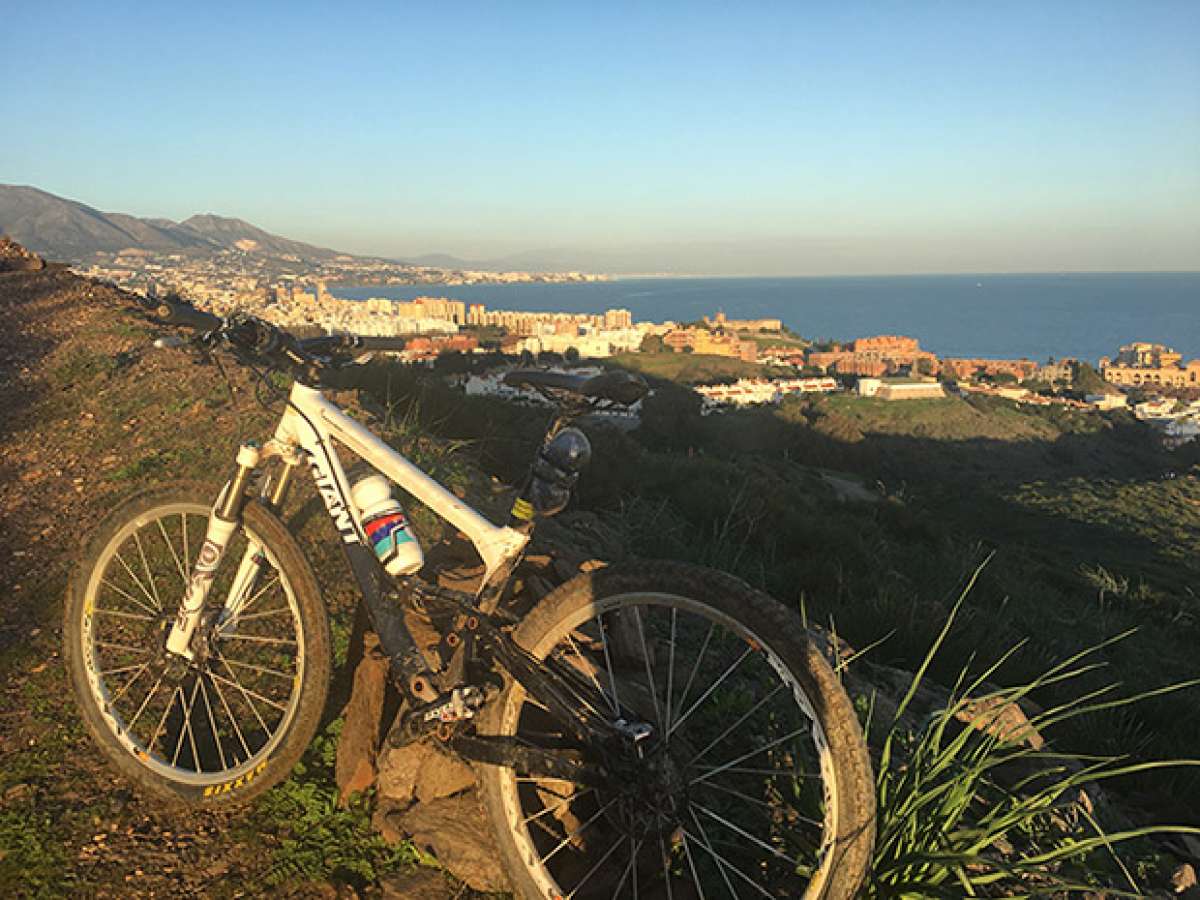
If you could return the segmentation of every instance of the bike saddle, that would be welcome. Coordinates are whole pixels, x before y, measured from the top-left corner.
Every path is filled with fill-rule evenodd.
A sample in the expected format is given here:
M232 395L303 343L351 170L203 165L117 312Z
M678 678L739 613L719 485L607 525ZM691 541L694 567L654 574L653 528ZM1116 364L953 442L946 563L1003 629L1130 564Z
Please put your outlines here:
M648 385L640 375L621 370L612 370L593 376L587 376L533 369L516 369L504 375L504 383L514 387L527 385L537 388L564 391L595 399L607 400L626 406L632 405L644 397L649 391Z

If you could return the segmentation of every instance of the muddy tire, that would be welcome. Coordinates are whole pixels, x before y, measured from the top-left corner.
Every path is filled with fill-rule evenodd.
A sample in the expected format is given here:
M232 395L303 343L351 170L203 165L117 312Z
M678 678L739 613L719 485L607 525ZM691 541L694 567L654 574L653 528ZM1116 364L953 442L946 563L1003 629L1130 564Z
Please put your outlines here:
M649 752L666 790L637 787L612 797L563 782L526 777L506 767L481 766L481 792L507 874L517 895L524 898L759 896L843 900L854 897L868 872L875 834L875 794L869 755L853 705L830 666L807 637L799 618L773 599L724 574L675 563L649 562L607 568L577 577L546 596L516 628L515 640L540 660L555 659L579 672L580 701L649 720L668 741L660 754ZM480 732L542 741L552 726L520 685L511 682L480 719ZM687 666L680 664L684 654L694 660L695 672L681 690ZM706 695L700 688L707 678L714 686Z
M89 733L115 769L149 797L171 805L222 807L242 804L287 777L314 735L325 703L331 667L329 627L319 588L307 558L284 524L261 503L247 502L242 522L216 572L204 613L211 623L202 656L184 669L165 666L161 648L200 549L213 497L202 488L155 489L135 496L113 510L93 533L69 587L64 613L64 657L80 714ZM222 608L249 541L261 548L258 572L236 617Z

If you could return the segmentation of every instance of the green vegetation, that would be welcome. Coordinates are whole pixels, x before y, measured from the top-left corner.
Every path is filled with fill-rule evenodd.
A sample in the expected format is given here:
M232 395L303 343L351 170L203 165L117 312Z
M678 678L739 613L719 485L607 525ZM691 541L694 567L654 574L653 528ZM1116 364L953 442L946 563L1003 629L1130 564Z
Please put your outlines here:
M803 350L809 346L809 342L789 333L783 333L773 334L769 333L740 331L736 333L740 340L752 341L761 349L765 347L791 347L797 350Z
M613 365L642 373L647 376L686 385L733 381L739 378L751 378L770 377L780 374L791 374L791 370L778 369L729 357L700 354L666 352L645 354L624 354L613 357L610 361Z
M1018 708L1034 692L1050 683L1069 684L1092 670L1091 658L1131 633L1082 651L1048 668L1025 685L991 690L986 683L1019 648L1012 648L976 677L962 669L948 702L932 712L916 730L900 724L967 595L963 592L897 708L881 750L878 775L879 823L872 877L866 893L870 897L992 896L997 889L1005 896L1033 891L1040 895L1118 885L1139 894L1149 869L1164 877L1158 854L1139 840L1154 833L1200 833L1200 828L1147 826L1106 834L1097 820L1101 784L1130 773L1199 766L1200 760L1167 760L1125 765L1118 759L1044 749L1041 740L1059 724L1099 711L1129 707L1143 700L1193 686L1185 683L1136 696L1115 696L1118 685L1076 696L1053 708L1005 725L997 710Z
M289 779L266 794L256 806L249 826L277 835L270 865L245 886L250 889L274 888L289 882L332 881L364 887L388 872L423 862L423 856L410 841L391 846L370 825L370 797L354 797L347 806L339 806L334 774L337 742L343 720L337 719L315 739Z
M595 511L629 553L689 560L730 570L822 622L831 622L854 647L878 645L871 658L903 669L918 667L962 577L987 553L995 553L931 666L929 676L947 685L985 666L979 650L1025 643L1004 669L1011 684L1029 683L1059 661L1136 626L1136 634L1097 653L1111 675L1135 695L1195 677L1200 624L1191 587L1200 575L1194 535L1200 532L1200 490L1191 476L1164 481L1163 471L1184 467L1179 454L1163 451L1149 430L1126 414L1019 406L1003 399L977 396L891 403L845 395L791 399L775 410L743 410L701 418L695 394L669 381L655 380L656 394L645 402L642 426L631 435L593 428L594 460L580 481L580 506ZM419 397L421 422L442 436L471 442L464 450L487 471L510 483L521 478L547 413L461 395L413 376L408 387L393 381L394 398ZM1094 710L1057 725L1060 750L1145 760L1191 756L1200 719L1193 692L1149 698L1135 707ZM1192 822L1200 805L1200 776L1194 771L1145 770L1116 779L1115 789L1135 792L1156 818ZM875 495L875 503L842 503L830 472ZM1077 697L1055 682L1034 690L1036 702L1050 708ZM1127 586L1123 591L1096 587L1097 566ZM1089 671L1074 686L1085 693L1108 683Z

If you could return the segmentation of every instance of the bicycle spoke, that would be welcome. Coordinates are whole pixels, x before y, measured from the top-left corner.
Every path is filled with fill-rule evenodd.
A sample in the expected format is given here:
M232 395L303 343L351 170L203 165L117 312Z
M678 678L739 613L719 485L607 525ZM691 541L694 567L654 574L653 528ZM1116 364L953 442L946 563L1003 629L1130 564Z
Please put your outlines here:
M155 612L161 612L161 607L124 560L119 551L115 551L114 556L125 570L130 577L141 590L148 601L155 606Z
M547 806L542 810L523 819L521 824L528 824L541 818L553 811L560 809L564 805L576 801L590 793L594 792L595 788L588 788L585 791L562 798L552 806Z
M661 731L663 720L658 698L647 646L645 639L640 605L633 607L634 618L642 650L649 690L653 703L655 714L655 719Z
M131 613L111 609L95 608L92 613L103 615L110 615L115 617L141 621L154 621L154 616Z
M711 622L690 675L686 683L679 702L679 706L681 709L690 691L693 683L698 673L705 656L713 634L716 628L716 622ZM668 735L674 730L674 723L668 723L667 730Z
M185 569L168 536L161 517L156 522L164 542L174 561L184 586L186 587L188 580L188 576Z
M686 833L683 834L683 843L684 851L692 877L693 883L699 896L700 900L706 900L696 869L690 847L690 843L687 837Z
M213 741L215 743L217 751L221 761L222 771L229 768L224 752L220 735L207 691L204 685L204 673L201 673L197 679L200 685L201 694L207 713Z
M132 534L146 574L147 580L153 594L156 607L161 610L162 608L162 603L157 591L157 587L140 539L139 534L140 529L135 529Z
M612 900L617 900L632 870L635 868L637 856L640 851L643 841L640 840L635 842L633 837L629 834L628 838L630 843L633 847L629 863L625 868L622 875L615 888L612 896ZM637 894L635 885L634 890L634 897Z
M281 582L277 572L269 581L255 592L242 606L238 614L222 625L221 629L222 633L226 627L231 627L232 624L243 620L243 614L268 590Z
M821 779L822 775L806 773L785 769L766 769L739 767L721 767L721 771L739 774L748 774L777 777L784 777L801 780L808 779ZM703 777L706 779L717 772L718 767L707 767L693 766L693 768L707 769L708 773Z
M566 637L572 648L575 654L579 658L581 668L585 671L595 687L598 693L605 698L613 709L614 714L618 716L621 715L619 709L614 700L604 691L596 677L594 671L594 666L584 658L578 646L569 633Z
M729 794L749 803L761 806L773 814L777 813L780 808L776 805L760 799L756 799L742 792L706 780L701 782L702 786ZM823 823L818 821L798 814L793 809L792 813L798 821L818 827L823 828Z
M187 525L187 513L180 513L182 528L182 550L185 567L185 571L190 573L191 571Z
M129 665L107 670L98 671L96 676L101 676L121 674L125 672L147 667L149 663L138 664L134 663Z
M149 651L143 648L133 647L128 645L105 641L96 641L94 646L99 647L144 655L149 654Z
M224 640L242 640L263 643L284 645L297 646L297 641L289 639L274 638L251 635L246 635L235 633L226 633L222 632L220 636Z
M808 728L800 728L761 747L757 748L702 775L690 781L689 785L702 781L724 771L738 763L771 749L790 739L806 732Z
M145 709L154 694L163 680L164 676L161 674L147 695L138 709L134 717L125 728L131 733L133 732L133 727L137 720Z
M702 757L735 730L767 702L787 686L781 683L758 702L746 713L731 725L702 750L695 754L688 764L690 766Z
M137 671L117 694L109 699L109 705L114 708L117 702L149 667L150 663L146 662L137 667Z
M604 656L611 686L613 699L619 714L620 702L615 677L610 654L609 646L603 621L601 615L597 615L595 618L599 626Z
M242 732L219 685L216 681L212 681L214 689L217 693L220 703L235 732L248 759L253 756ZM212 672L208 673L211 679Z
M665 702L665 727L669 728L672 718L672 701L676 648L677 621L678 607L671 606L671 628L669 650L668 673Z
M231 627L236 624L285 614L292 615L292 611L290 607L282 607L280 608L256 613L248 615L238 615L222 624L220 632L223 636L226 629Z
M798 861L788 856L776 848L772 847L723 817L697 802L693 802L689 805L698 809L759 847L790 864L794 866L798 865Z
M602 807L572 834L568 834L550 853L544 856L540 857L538 861L544 865L562 849L570 843L573 838L577 837L618 801L619 798L614 798Z
M128 593L105 579L101 579L101 585L109 588L119 594L145 611L153 617L161 616L161 610L156 610L138 600Z
M751 877L747 875L717 852L712 846L702 825L693 812L691 812L693 820L703 836L704 840L700 841L690 834L686 828L683 829L685 837L689 837L709 853L717 864L718 871L731 895L734 900L738 900L739 896L737 892L733 887L726 872L730 871L770 900L776 899Z
M183 738L186 732L193 755L193 767L197 772L201 772L199 756L191 726L191 719L199 684L199 678L195 677L193 686L192 695L190 701L185 701L181 692L181 705L183 709L183 721L171 765L176 767L179 754L183 744Z
M146 745L147 752L154 753L154 745L159 735L163 730L167 719L172 708L173 708L176 696L180 694L180 689L177 685L172 692L160 718L159 722ZM165 760L165 752L163 756Z
M221 658L226 664L252 670L260 673L267 674L286 679L290 681L295 678L292 674L269 668L242 662L237 660L230 659L223 656Z
M741 664L753 651L749 646L742 654L721 676L715 683L711 685L699 699L672 725L668 731L668 737L689 718L692 714Z
M254 698L271 707L281 711L286 711L286 706L270 699L257 692L243 686L237 679L235 674L226 667L233 679L227 679L222 676L210 671L210 675L214 678L227 684L234 686L245 696ZM266 730L270 730L262 721L260 716L260 722Z
M563 900L571 900L596 872L612 855L623 843L624 837L622 834L612 846L601 858L584 876L576 885L569 895Z

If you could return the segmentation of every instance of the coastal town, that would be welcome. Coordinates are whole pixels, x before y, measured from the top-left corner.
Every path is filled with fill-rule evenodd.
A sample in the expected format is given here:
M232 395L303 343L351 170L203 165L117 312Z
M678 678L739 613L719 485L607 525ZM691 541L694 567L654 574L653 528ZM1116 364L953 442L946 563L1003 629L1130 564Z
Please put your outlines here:
M322 261L318 269L298 259L295 272L240 270L227 259L191 260L162 258L131 250L104 263L93 262L79 272L143 293L176 292L219 314L242 309L299 334L345 333L411 337L400 359L431 366L444 354L501 354L552 365L571 360L597 361L625 354L679 354L735 360L746 367L735 376L690 385L699 396L703 415L740 407L778 404L791 395L845 393L881 401L929 400L948 396L991 395L1020 405L1055 405L1100 411L1124 409L1159 430L1165 444L1173 447L1200 437L1200 360L1185 361L1180 353L1162 344L1131 342L1093 364L1069 357L1045 360L937 356L909 335L872 335L841 342L811 342L792 334L780 319L728 319L722 311L692 323L635 321L630 310L615 308L596 313L542 312L498 309L441 296L419 296L407 301L376 297L358 300L336 297L329 286L350 283L365 285L430 284L442 295L446 286L540 280L569 283L603 278L585 274L451 272L341 256ZM467 392L537 403L545 399L532 392L513 390L492 374L476 373L454 376ZM244 253L246 266L262 266L260 255Z
M92 253L74 269L81 275L110 282L124 289L142 292L173 290L215 309L250 308L297 295L321 297L326 285L385 286L420 285L455 286L483 284L546 283L582 283L608 280L606 276L580 272L492 271L417 265L392 260L339 253L298 245L294 253L285 241L282 248L263 247L258 240L242 237L224 249L203 253L167 252L136 247Z

